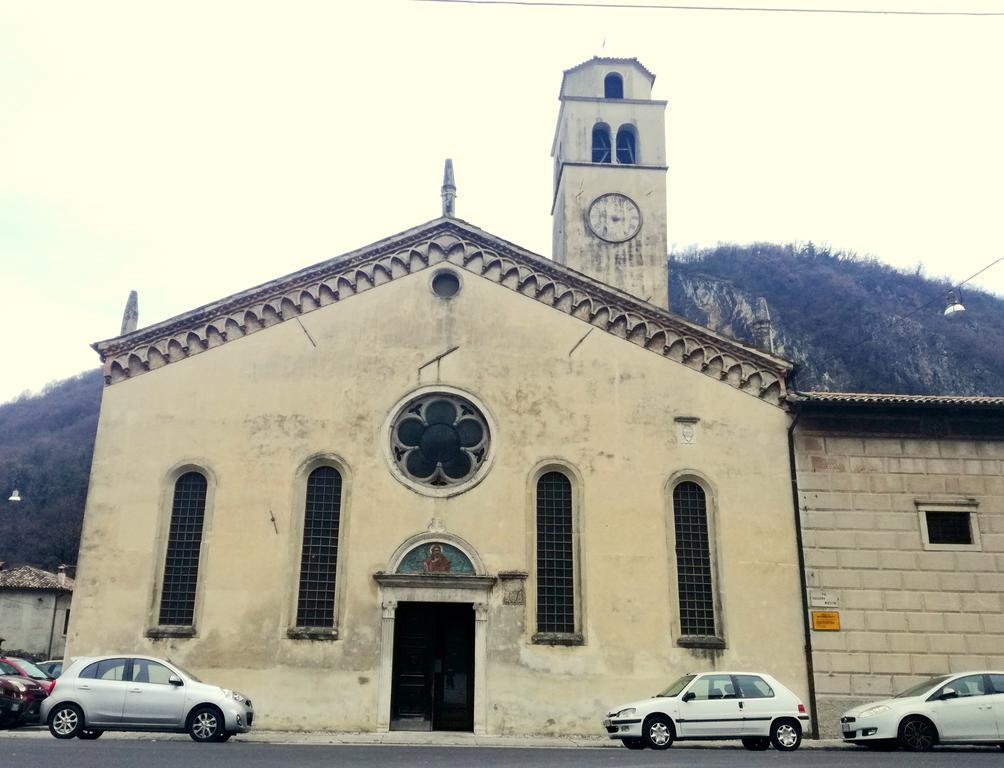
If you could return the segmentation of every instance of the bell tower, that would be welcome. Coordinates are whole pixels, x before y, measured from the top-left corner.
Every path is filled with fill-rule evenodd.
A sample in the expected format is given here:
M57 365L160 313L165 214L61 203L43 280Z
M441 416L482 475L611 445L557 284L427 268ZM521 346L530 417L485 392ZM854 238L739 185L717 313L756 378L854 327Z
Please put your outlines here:
M668 310L668 274L665 115L666 102L650 98L655 76L634 58L594 58L564 72L559 99L560 108L552 150L554 160L553 233L553 259L659 307Z

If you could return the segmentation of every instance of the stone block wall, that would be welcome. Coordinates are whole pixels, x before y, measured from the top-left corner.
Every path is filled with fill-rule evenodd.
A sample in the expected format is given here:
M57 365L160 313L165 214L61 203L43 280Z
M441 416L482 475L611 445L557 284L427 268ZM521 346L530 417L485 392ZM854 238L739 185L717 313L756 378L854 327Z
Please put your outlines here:
M796 463L807 582L810 597L837 603L832 608L816 607L809 610L839 610L840 631L811 631L820 736L837 737L840 713L852 706L899 692L925 676L975 669L1004 669L1004 531L1004 442L980 439L896 437L873 434L837 434L809 423L795 431ZM924 547L919 507L926 503L974 510L979 532L978 548L934 551Z

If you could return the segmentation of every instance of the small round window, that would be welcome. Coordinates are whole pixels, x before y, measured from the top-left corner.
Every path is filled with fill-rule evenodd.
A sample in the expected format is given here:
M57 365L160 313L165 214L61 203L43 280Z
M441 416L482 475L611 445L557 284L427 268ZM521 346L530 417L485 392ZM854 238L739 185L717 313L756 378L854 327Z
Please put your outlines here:
M452 298L460 291L460 278L453 271L444 270L435 274L432 279L431 284L432 289L435 295L441 298Z
M412 483L444 491L458 490L478 479L488 456L491 437L487 420L478 408L467 399L457 395L438 392L424 395L408 402L393 419L391 430L391 446L394 463L403 476Z

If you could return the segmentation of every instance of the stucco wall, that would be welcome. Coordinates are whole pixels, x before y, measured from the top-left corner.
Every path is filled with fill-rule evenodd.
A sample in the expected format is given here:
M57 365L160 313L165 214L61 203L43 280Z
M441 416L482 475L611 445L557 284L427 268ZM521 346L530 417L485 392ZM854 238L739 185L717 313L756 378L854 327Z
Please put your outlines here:
M10 651L15 650L60 659L65 644L64 625L66 612L69 608L70 595L39 590L2 589L0 593L0 637L4 638L3 649Z
M579 474L582 647L534 646L530 606L503 604L501 588L493 590L487 615L487 731L494 733L597 733L606 706L653 692L680 673L714 667L768 670L804 697L806 690L798 573L788 471L785 415L781 409L462 270L462 292L452 300L437 299L427 287L433 270L425 270L104 390L80 555L69 654L143 651L171 658L212 680L244 690L255 700L262 728L376 729L382 630L381 589L373 578L406 538L425 531L433 519L475 547L489 574L513 570L533 571L530 473L543 462L561 459ZM385 455L383 426L395 406L417 387L440 382L468 392L484 403L496 425L494 467L477 487L451 499L423 497L392 477ZM336 454L346 466L338 641L288 640L297 576L298 467L317 454ZM695 651L678 647L666 485L670 476L692 470L706 477L717 507L717 549L726 651ZM163 557L163 530L169 506L171 470L187 464L205 466L212 479L195 639L148 640ZM696 443L678 445L676 416L699 417ZM458 349L431 366L422 364L453 347Z
M798 477L809 591L824 592L836 599L842 631L812 633L814 671L822 735L837 736L840 712L854 705L887 696L924 677L948 672L1004 667L1004 620L1001 597L1004 586L1004 442L942 438L847 436L800 428L796 441ZM981 547L978 551L930 551L923 547L918 504L926 502L966 506L975 503Z

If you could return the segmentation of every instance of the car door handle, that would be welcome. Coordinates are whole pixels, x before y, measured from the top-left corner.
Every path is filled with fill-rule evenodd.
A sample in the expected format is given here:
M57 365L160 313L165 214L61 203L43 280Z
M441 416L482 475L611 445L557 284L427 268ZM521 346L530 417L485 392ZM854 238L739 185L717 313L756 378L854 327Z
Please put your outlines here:
M84 690L90 690L90 686L85 684L79 684L77 689Z
M143 691L139 688L131 688L130 687L129 692L136 693L140 693Z

